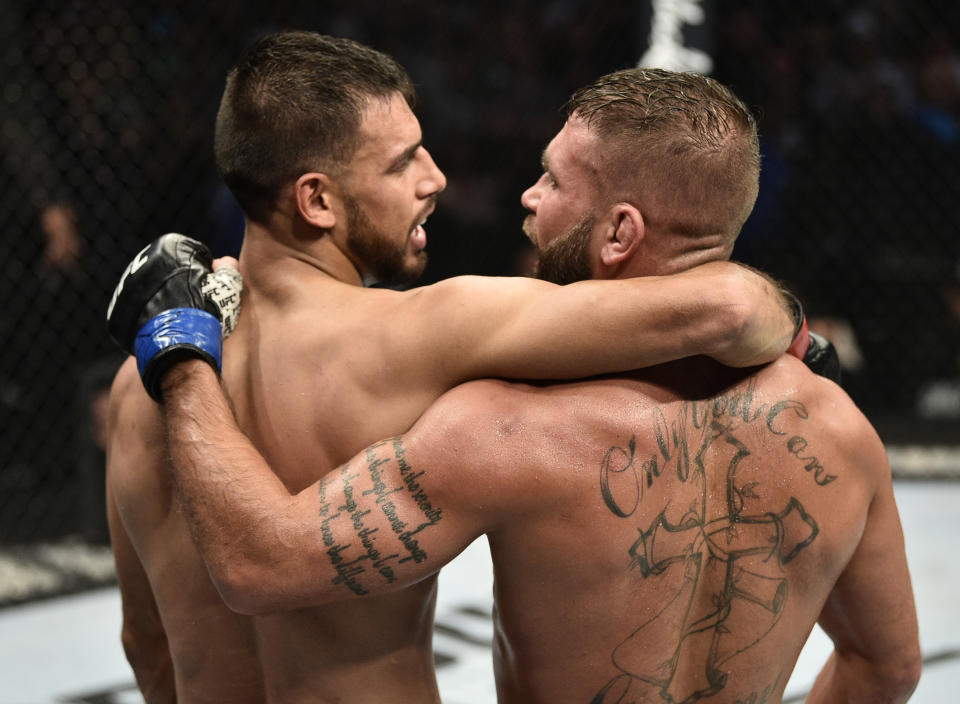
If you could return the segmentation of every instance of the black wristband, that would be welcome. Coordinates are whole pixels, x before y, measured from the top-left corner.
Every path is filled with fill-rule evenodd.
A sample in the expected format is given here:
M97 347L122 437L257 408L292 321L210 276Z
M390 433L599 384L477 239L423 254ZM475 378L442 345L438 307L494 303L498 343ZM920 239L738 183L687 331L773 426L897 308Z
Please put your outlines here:
M795 327L793 337L796 338L800 333L803 327L805 318L804 310L800 301L793 293L786 289L782 288L780 290L783 295L791 306L793 313L793 318Z

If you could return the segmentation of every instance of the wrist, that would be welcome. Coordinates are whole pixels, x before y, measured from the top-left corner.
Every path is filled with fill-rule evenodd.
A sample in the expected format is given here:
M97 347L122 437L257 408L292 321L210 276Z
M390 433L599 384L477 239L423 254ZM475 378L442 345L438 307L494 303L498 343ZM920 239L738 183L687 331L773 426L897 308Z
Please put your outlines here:
M810 336L806 317L802 305L797 297L789 291L785 289L780 289L789 306L790 306L792 318L794 326L793 337L787 353L792 355L802 360L810 345Z
M219 378L213 367L205 360L196 357L183 359L172 366L164 374L159 384L163 400L168 400L181 393L192 390L193 392L209 384L219 385Z
M794 338L800 334L802 327L805 322L805 316L802 304L795 294L784 288L780 288L781 293L786 302L794 327Z

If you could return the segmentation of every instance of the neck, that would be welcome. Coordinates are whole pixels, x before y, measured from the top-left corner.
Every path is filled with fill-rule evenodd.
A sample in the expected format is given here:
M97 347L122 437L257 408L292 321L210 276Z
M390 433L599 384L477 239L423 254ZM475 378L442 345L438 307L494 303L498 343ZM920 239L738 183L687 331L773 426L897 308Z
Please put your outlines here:
M363 282L360 274L354 264L334 242L330 234L312 233L311 237L298 236L289 228L269 228L248 221L239 258L240 271L244 278L244 286L269 295L279 295L283 292L297 287L298 280L304 276L318 276L352 285L361 286Z
M679 273L709 262L729 259L730 250L723 235L699 235L694 237L670 233L653 233L649 229L638 251L611 276L603 278L629 278L643 276L664 276Z
M636 377L658 386L680 397L691 399L704 399L718 395L725 389L742 382L756 368L737 368L727 367L708 357L701 355L697 355L640 370L634 373Z

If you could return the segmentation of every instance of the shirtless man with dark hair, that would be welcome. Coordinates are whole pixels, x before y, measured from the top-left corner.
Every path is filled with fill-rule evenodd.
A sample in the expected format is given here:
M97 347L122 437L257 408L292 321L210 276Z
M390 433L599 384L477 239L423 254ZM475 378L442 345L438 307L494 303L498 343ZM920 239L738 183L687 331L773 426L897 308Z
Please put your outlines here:
M406 433L374 444L299 493L291 493L237 426L212 368L199 360L178 365L162 381L174 468L202 553L229 606L246 613L301 608L343 599L342 608L370 602L357 596L390 594L404 585L421 585L480 534L488 535L495 572L495 666L500 702L777 702L813 625L819 621L836 645L807 702L903 702L915 687L921 667L917 626L899 519L883 446L868 422L837 384L814 374L794 357L785 356L757 369L734 369L700 356L622 375L555 384L472 381L445 393ZM756 127L741 103L724 88L704 77L640 69L608 75L574 96L566 124L544 152L545 175L522 198L531 213L525 228L553 271L627 280L727 256L757 190ZM350 428L351 418L334 414L325 424L335 432Z
M462 277L406 292L362 287L365 282L412 280L423 270L426 240L423 224L446 181L423 146L407 74L390 58L353 42L302 32L282 32L257 41L229 76L217 122L215 145L218 167L246 213L247 225L239 265L245 281L243 308L235 333L226 341L222 375L242 427L275 471L273 478L286 496L296 495L371 442L406 430L431 403L455 385L476 377L567 378L634 368L700 353L729 364L748 365L773 360L790 342L793 324L774 287L760 276L728 263L713 263L673 277L556 285L527 278ZM435 579L431 576L375 599L246 618L228 610L217 589L236 605L233 566L219 561L214 585L195 547L172 485L161 409L145 392L132 358L118 373L111 396L108 484L110 520L124 609L124 646L147 701L290 702L438 702L431 642ZM285 545L303 536L272 531L271 518L238 526L229 515L218 518L238 539L264 531ZM127 270L112 322L150 264L146 250ZM270 565L269 584L281 584L303 568L291 562ZM383 572L402 574L406 565L384 555ZM171 252L193 251L192 246L174 238ZM270 556L254 549L245 556L260 562ZM224 478L235 470L229 462L219 462ZM166 318L158 341L169 334ZM340 581L353 584L345 568Z

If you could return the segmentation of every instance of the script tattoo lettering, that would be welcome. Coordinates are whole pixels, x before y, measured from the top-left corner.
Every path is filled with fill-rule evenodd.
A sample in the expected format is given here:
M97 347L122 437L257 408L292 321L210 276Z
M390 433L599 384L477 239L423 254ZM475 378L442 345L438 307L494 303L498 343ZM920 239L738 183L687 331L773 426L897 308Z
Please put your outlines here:
M370 594L369 581L371 572L388 585L398 581L397 567L408 562L420 563L429 557L416 537L424 530L439 523L442 518L442 509L434 505L420 481L424 471L414 471L407 461L405 449L400 438L394 438L371 446L364 453L363 462L355 461L340 468L339 472L321 482L318 490L320 503L318 511L321 536L328 558L336 573L331 583L345 586L358 596ZM378 524L381 514L389 528L384 537ZM345 543L344 525L349 528L351 539Z
M660 406L652 414L652 434L657 446L654 455L640 458L635 435L624 447L610 447L600 465L600 492L607 508L619 518L630 519L644 503L644 495L659 482L672 482L666 487L669 497L654 518L637 527L638 538L627 549L628 563L645 581L663 577L672 590L658 613L637 628L612 651L611 661L619 673L597 692L590 704L634 702L629 690L641 682L655 686L664 702L690 704L724 691L729 676L723 664L757 644L776 626L788 599L789 585L784 568L818 537L819 526L795 496L771 506L758 482L737 478L751 452L744 438L756 436L741 430L759 423L763 432L785 440L781 451L812 476L814 484L825 487L838 478L827 473L804 436L787 431L808 419L807 409L795 399L756 405L753 380L743 390L708 400L685 402L669 416ZM775 690L777 681L743 701L753 704L765 703ZM652 516L650 505L641 515Z

